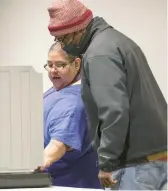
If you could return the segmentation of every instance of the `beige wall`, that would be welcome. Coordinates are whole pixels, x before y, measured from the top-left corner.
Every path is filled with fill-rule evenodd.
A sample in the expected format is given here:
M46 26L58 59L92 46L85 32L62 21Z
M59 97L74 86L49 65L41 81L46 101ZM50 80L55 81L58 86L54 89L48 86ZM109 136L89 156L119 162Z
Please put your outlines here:
M48 48L53 41L53 39L49 34L47 29L48 19L48 14L46 10L47 6L54 0L0 0L0 65L32 65L38 72L44 72L44 92L50 85L46 74L43 69L43 65L46 61ZM167 92L166 77L167 60L166 59L166 0L88 0L80 0L93 10L94 15L98 15L103 17L113 26L130 37L138 43L146 54L150 66L163 93L165 97Z

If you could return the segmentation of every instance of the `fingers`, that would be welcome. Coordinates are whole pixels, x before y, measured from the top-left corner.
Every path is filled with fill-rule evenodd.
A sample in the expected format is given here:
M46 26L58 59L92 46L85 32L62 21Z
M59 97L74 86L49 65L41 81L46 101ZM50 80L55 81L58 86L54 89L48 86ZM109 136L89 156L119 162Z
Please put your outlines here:
M41 166L38 166L34 171L34 173L39 172L43 171L41 170Z
M117 180L113 179L110 177L106 178L100 178L100 181L103 186L107 188L112 186L117 183Z
M40 169L40 171L43 171L47 168L45 166L41 166Z
M116 179L110 178L110 182L113 184L116 184L117 182L117 180Z
M49 167L48 164L43 164L45 165L39 166L34 170L34 173L38 172L42 172L47 168Z
M101 182L104 187L106 187L106 188L111 186L111 182L109 180L105 179L104 178Z

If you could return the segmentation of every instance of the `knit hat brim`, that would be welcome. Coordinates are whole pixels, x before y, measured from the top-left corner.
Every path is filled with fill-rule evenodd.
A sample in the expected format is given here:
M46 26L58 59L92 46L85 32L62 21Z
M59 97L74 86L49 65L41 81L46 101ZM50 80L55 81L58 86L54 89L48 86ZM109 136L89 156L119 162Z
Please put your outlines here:
M51 35L57 37L68 34L79 31L80 30L86 28L93 18L93 15L91 10L87 9L87 10L81 17L77 17L77 19L75 19L72 21L68 23L62 23L56 26L52 24L49 24L48 29ZM52 23L52 18L50 22Z

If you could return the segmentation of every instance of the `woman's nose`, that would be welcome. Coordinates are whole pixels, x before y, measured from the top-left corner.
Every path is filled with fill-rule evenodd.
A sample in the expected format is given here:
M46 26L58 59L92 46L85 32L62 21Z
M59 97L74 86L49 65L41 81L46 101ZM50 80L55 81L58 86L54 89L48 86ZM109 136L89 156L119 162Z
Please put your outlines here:
M54 75L58 73L58 72L57 68L52 67L50 70L51 75Z

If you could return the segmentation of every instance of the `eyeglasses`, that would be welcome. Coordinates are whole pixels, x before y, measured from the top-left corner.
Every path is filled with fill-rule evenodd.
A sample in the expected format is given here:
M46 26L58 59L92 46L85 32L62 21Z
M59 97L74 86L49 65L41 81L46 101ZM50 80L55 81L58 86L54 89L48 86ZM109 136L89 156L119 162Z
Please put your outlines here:
M60 37L55 37L54 41L57 42L59 42L63 47L67 44L71 43L74 39L75 35L75 33L71 34L67 34Z
M66 36L61 37L57 38L55 37L54 41L57 43L58 41L61 45L62 46L64 47L65 45L64 40Z
M65 45L64 41L61 39L56 39L54 40L57 44L57 42L60 43L61 47L63 48Z
M62 62L60 61L55 63L49 62L44 65L44 68L48 71L50 71L53 67L55 70L58 69L64 68L68 65L70 65L70 63L66 62Z
M49 61L44 65L44 68L48 71L50 71L53 67L56 71L57 70L64 68L69 65L70 65L74 62L77 57L72 57L74 56L71 57L69 62L62 61L58 61L54 63ZM70 58L70 55L69 56Z

